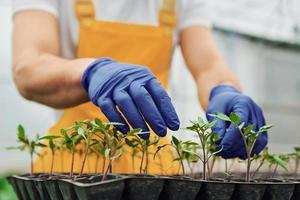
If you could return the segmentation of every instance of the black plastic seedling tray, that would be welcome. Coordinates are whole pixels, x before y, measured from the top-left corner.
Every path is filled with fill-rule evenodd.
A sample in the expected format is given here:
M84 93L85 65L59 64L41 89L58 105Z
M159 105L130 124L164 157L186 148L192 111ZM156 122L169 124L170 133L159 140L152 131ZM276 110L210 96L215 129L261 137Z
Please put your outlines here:
M76 177L72 180L68 179L64 176L50 177L37 175L33 176L24 175L20 176L11 176L7 178L14 190L20 200L98 200L190 200L300 200L300 182L297 180L285 179L272 179L258 180L248 183L237 180L230 181L230 182L219 179L213 179L206 181L177 176L172 177L135 175L125 175L109 174L104 182L101 175L87 175L80 177Z

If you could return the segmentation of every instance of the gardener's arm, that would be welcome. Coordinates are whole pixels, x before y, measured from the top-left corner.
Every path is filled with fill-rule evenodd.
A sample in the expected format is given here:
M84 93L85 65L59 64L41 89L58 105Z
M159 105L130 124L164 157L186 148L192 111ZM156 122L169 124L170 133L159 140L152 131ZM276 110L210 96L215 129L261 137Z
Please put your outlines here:
M236 113L246 125L252 124L256 131L266 123L261 109L250 97L245 95L240 92L240 87L236 77L225 64L217 49L213 39L211 31L209 28L202 26L194 26L182 31L180 39L181 39L181 47L187 64L191 72L197 83L199 97L201 105L206 111L207 117L210 121L214 120L209 114L220 112L228 115L232 112ZM246 158L246 152L239 132L234 126L217 119L217 124L211 129L221 137L220 145L223 146L223 150L218 154L225 158L230 158L235 157ZM258 153L266 146L268 137L266 133L263 133L258 139L253 150L254 155Z
M58 23L55 17L45 12L37 11L25 11L17 14L14 20L14 57L13 72L16 83L21 94L28 99L36 101L53 107L62 108L76 105L90 100L97 105L110 121L123 123L125 126L118 126L119 130L125 133L129 130L128 121L132 128L140 128L145 132L150 132L147 123L158 136L165 136L167 132L167 128L174 130L179 129L179 119L168 95L151 71L144 67L128 64L121 63L105 58L95 59L81 59L67 60L59 57L59 48ZM149 137L149 134L145 134L144 137ZM122 114L118 111L121 110Z
M231 84L237 88L241 88L236 77L232 72L226 65L224 61L217 48L213 38L211 29L207 27L203 26L192 26L182 31L180 35L180 43L184 58L197 84L198 88L198 93L200 102L203 108L206 109L208 105L210 92L212 88L219 84L224 83Z
M58 22L56 17L46 12L40 11L23 11L15 15L14 19L13 42L13 75L19 91L25 98L53 107L62 108L73 106L88 101L88 96L82 86L81 88L80 79L82 74L87 65L95 59L79 59L69 60L59 57L60 41L59 42Z

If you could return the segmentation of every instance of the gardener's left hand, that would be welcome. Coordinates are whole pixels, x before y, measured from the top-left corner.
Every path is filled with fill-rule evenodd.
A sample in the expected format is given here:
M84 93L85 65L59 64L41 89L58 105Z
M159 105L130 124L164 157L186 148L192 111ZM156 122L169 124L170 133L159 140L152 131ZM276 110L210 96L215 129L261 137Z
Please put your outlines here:
M232 112L236 113L241 119L241 122L245 122L246 125L253 124L256 132L261 126L265 125L265 120L261 109L250 97L243 94L235 88L231 86L227 85L218 85L212 89L210 96L210 101L207 110L207 118L210 122L215 119L215 118L208 115L213 113L220 112L228 115ZM247 158L246 157L246 153L243 141L241 136L238 130L234 125L216 118L217 123L212 129L213 131L221 137L221 139L218 144L223 147L223 150L218 154L224 158L230 158L239 157L243 159ZM257 154L263 150L267 143L268 139L267 133L263 133L263 134L259 136L254 147L252 154Z

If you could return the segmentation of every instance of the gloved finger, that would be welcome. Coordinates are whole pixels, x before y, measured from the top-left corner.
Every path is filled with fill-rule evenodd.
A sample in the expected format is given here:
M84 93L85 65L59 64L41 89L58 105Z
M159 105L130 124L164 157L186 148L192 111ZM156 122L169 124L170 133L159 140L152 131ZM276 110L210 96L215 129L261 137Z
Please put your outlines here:
M108 119L111 122L118 122L123 124L124 125L116 126L116 128L124 134L125 134L130 130L128 125L125 120L116 108L116 106L111 99L106 98L105 100L101 99L99 99L97 100L97 104L100 108L103 113Z
M243 159L246 155L246 151L244 143L241 134L238 129L234 124L233 125L232 123L226 131L223 138L222 139L220 145L222 145L223 146L224 152L229 152L233 156L237 156ZM249 109L245 104L241 103L236 103L233 107L233 109L234 110L230 111L235 113L240 117L241 121L241 122L245 122L246 126L247 125L249 117Z
M264 133L262 134L258 137L253 150L252 152L252 156L255 155L259 154L266 146L268 142L268 137L267 133Z
M135 104L127 92L118 90L114 90L113 97L113 98L116 103L118 107L125 117L131 126L136 129L137 128L143 129L141 130L144 132L149 132L149 130L143 118L140 113ZM149 137L150 133L148 134L143 134L143 138L147 139Z
M158 109L151 96L145 88L138 82L132 82L129 89L130 94L135 103L137 107L141 112L143 116L146 121L157 135L162 137L166 135L167 133L167 126Z
M217 112L228 114L225 112L226 106L221 104L222 103L216 102L213 100L211 100L207 108L206 113L206 117L209 122L213 121L214 119L216 122L216 124L212 127L212 131L222 138L224 136L227 126L226 122L217 118L210 116L210 114L214 114ZM218 141L217 144L220 144L220 141Z
M227 130L226 129L225 137L226 135L227 136L226 139L223 138L220 143L219 146L222 146L223 149L222 150L218 155L226 159L238 157L242 159L243 159L246 157L246 153L243 141L238 129L236 128L234 124L231 124ZM230 142L228 142L229 140L228 138L231 138L230 139ZM230 137L228 137L227 135L230 135Z
M248 100L247 106L249 110L249 117L248 124L250 124L254 125L253 129L254 131L258 131L261 126L265 125L265 120L261 109L251 98L249 102ZM263 150L267 143L268 139L267 133L262 133L257 139L254 145L253 149L251 153L251 156L253 156L256 154L258 154ZM246 155L243 154L245 153L240 152L242 155L238 156L243 159L246 159Z
M248 101L247 106L249 110L249 119L247 124L251 124L255 126L254 127L253 130L256 131L265 124L265 120L263 116L262 111L258 105L257 105L251 100L252 101ZM253 151L251 152L251 156L253 156L256 154L257 154L263 150L267 143L268 138L267 133L264 133L258 137L254 145ZM247 157L246 151L239 151L238 156L239 157L242 159L246 159Z
M266 131L265 133L263 133L258 137L253 149L252 156L256 154L258 154L264 149L268 142L268 135ZM253 102L254 103L253 107L254 106L253 110L254 110L256 118L256 123L257 125L255 130L258 131L260 127L264 126L266 124L264 116L262 111L260 107Z
M169 129L174 130L178 130L180 125L179 119L174 107L173 106L170 98L167 93L156 79L152 79L147 83L146 88L152 97L157 107Z

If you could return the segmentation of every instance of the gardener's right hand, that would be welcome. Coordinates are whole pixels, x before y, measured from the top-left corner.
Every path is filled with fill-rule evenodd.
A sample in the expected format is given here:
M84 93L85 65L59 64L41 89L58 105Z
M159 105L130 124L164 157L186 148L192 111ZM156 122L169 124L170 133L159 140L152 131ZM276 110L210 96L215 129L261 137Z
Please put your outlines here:
M141 128L145 132L149 132L146 121L158 136L165 136L167 132L167 127L172 130L179 130L179 120L176 112L172 104L169 96L149 69L141 66L119 63L107 58L103 58L95 61L88 66L84 73L81 81L91 100L94 104L98 106L108 119L110 122L118 122L124 124L123 126L116 126L121 132L126 133L129 131L129 127L125 120L117 109L118 108L133 128ZM144 134L142 138L148 138L150 134Z
M224 148L218 155L219 155L226 159L231 158L238 157L242 159L246 159L247 155L244 143L240 133L234 124L227 123L227 122L213 117L209 115L218 112L228 115L232 112L236 113L240 117L241 121L245 123L245 126L252 124L254 125L254 130L258 132L258 129L266 124L262 110L251 98L243 94L237 89L232 86L224 84L221 84L216 86L211 90L210 99L206 114L209 121L216 120L217 124L211 129L222 138L220 140L218 144ZM267 144L268 140L268 135L266 131L258 137L253 149L252 155L261 153L260 152L264 149Z

